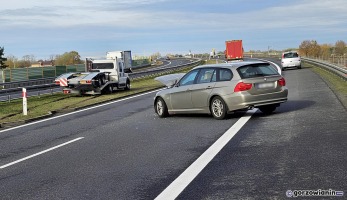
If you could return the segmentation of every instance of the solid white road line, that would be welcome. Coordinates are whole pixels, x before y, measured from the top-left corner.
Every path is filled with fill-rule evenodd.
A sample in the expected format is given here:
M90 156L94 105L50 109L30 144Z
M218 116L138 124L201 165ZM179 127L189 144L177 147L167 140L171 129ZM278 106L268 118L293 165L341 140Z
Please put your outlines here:
M160 194L154 199L159 200L166 200L175 199L190 183L207 165L221 150L236 134L246 123L251 117L258 109L250 110L242 117L229 129L211 146L193 163L177 178Z
M155 91L148 92L141 94L128 97L114 101L106 103L91 107L68 113L61 115L45 119L22 125L10 128L3 130L0 131L0 133L6 132L12 130L36 124L43 122L48 121L59 118L82 112L100 107L116 103L131 99L135 98L149 94L156 92L162 89L157 89L159 90L153 90Z
M56 146L40 152L26 157L10 163L6 164L2 166L0 166L0 169L3 169L13 165L24 161L32 158L37 156L48 152L53 150L64 146L77 141L82 139L85 137L80 137L78 138L77 138L73 140L67 142Z

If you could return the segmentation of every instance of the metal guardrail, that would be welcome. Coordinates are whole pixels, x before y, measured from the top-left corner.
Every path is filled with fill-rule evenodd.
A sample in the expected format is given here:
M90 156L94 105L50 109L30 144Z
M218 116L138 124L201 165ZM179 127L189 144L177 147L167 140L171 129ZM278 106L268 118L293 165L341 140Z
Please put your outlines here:
M144 71L131 73L129 75L130 79L133 80L139 78L144 78L149 76L153 76L162 74L174 72L174 71L184 69L193 65L196 65L200 63L201 61L200 59L196 59L192 62L190 62L182 65L178 65L173 67L167 68L158 68L151 70Z
M24 81L10 82L0 83L0 88L4 89L2 90L8 89L12 89L22 87L24 87L36 85L50 84L53 83L53 82L55 78L51 77L52 78L45 78L35 79ZM1 89L0 92L2 91Z
M62 91L60 87L55 85L48 85L50 86L44 85L40 85L42 86L30 86L30 88L27 88L27 95L28 97L35 96L40 96L44 94L50 94L57 93L61 93ZM4 101L10 102L13 100L22 98L22 90L21 88L17 90L19 91L6 92L1 94L0 97L0 102L6 102Z
M22 89L24 87L29 91L27 92L33 94L32 96L38 96L42 93L41 90L51 90L51 91L55 90L60 87L53 84L54 78L40 78L42 79L38 79L26 81L22 81L5 83L0 83L0 88L6 88L0 90L0 101L6 101L10 102L11 100L20 98ZM33 93L35 92L35 95Z
M304 58L302 57L301 59L306 62L317 65L318 66L328 70L344 79L346 82L347 80L347 68L345 68L325 62L313 59L308 58Z

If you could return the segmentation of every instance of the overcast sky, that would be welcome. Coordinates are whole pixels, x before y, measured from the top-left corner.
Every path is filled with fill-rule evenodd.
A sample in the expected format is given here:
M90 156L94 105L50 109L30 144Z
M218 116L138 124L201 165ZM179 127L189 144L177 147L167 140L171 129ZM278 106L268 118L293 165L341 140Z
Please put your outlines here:
M297 48L303 40L314 39L320 44L326 43L333 44L338 40L343 40L347 43L347 0L209 0L68 0L1 0L0 15L1 26L0 35L0 47L5 47L5 56L12 55L20 59L25 55L33 55L39 59L48 59L52 55L62 54L74 50L79 52L82 57L95 56L104 56L107 51L124 50L131 50L133 55L149 55L159 51L163 56L167 53L175 53L186 54L190 50L194 53L209 52L214 48L218 51L224 51L225 40L243 39L245 51L274 49L281 50L288 48Z

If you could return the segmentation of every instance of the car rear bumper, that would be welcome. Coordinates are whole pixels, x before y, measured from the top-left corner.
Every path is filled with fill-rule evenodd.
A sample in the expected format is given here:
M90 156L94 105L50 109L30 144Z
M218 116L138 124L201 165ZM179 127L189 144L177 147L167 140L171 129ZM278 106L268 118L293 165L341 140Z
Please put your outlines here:
M288 93L288 89L284 87L281 91L273 93L258 95L252 95L247 92L239 92L233 93L229 95L223 96L223 98L228 107L229 112L237 110L245 109L249 108L262 106L265 105L278 104L283 103L287 101Z
M286 68L297 67L301 66L301 61L294 61L290 62L286 62L282 63L282 68Z

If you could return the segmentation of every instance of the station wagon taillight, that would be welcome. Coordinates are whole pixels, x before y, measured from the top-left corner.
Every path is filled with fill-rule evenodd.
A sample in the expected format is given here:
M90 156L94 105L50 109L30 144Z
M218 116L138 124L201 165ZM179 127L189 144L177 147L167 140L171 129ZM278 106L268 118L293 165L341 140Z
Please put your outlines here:
M252 88L252 84L250 83L239 82L235 87L234 90L234 92L237 92L249 90Z
M282 76L282 78L278 80L279 85L281 86L285 86L286 84L286 82L284 78Z

